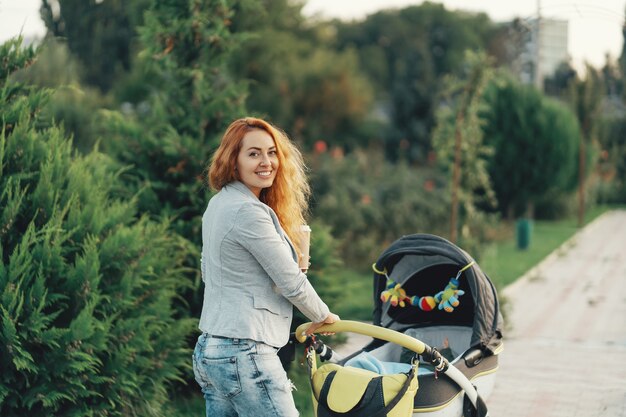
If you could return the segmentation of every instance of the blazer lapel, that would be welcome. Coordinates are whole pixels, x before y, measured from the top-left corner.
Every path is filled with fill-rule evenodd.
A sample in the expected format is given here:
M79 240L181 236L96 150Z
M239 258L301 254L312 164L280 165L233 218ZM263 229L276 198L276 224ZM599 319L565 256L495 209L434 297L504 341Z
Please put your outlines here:
M271 207L265 205L269 210L269 212L276 230L280 237L289 244L294 261L298 262L298 254L293 243L291 241L288 236L284 231L281 225L277 216ZM247 186L239 181L233 181L227 185L231 185L236 189L241 192L245 195L262 204L263 204L252 192Z

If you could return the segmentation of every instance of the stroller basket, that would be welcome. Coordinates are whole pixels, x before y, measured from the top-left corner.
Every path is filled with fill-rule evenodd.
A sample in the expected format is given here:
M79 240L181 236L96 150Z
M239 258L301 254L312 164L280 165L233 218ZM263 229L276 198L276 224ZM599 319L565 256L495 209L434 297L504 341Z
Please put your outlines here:
M399 332L360 322L344 320L320 327L317 332L352 332L370 336L377 339L397 344L415 353L416 357L405 374L379 375L370 371L329 363L317 368L315 352L311 344L311 339L302 334L311 323L302 324L296 331L296 336L301 343L307 342L307 362L312 389L314 406L317 417L345 417L372 416L407 417L412 415L414 398L419 388L416 377L418 364L417 355L433 366L438 373L449 378L463 390L473 410L473 416L487 416L487 409L474 386L457 368L453 366L435 349L416 339Z

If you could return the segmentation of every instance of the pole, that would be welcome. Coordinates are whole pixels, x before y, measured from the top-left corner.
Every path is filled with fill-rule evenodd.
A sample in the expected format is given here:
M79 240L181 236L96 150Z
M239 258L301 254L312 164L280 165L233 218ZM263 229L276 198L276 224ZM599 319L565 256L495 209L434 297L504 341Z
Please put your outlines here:
M461 161L461 150L462 136L461 129L464 119L464 110L462 103L457 115L455 134L455 146L452 185L451 205L452 204L451 210L450 227L450 241L455 244L457 243L457 229L458 207L458 191L460 179Z
M543 91L543 78L541 70L541 34L542 32L541 27L542 23L541 8L541 0L537 0L537 16L536 27L535 54L536 52L535 61L535 86L539 91Z
M578 192L579 196L578 225L580 227L584 226L585 206L585 193L584 189L585 175L585 164L586 160L585 137L586 133L585 131L581 137L579 148L579 187Z

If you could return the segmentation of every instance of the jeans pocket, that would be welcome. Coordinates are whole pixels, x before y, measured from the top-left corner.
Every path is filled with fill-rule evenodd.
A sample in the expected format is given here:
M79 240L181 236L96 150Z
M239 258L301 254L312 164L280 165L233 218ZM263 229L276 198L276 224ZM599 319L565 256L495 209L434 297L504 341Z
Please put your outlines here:
M237 361L237 357L211 359L205 357L200 359L198 366L199 370L198 374L206 376L208 382L224 396L229 398L239 394L242 390L238 369Z

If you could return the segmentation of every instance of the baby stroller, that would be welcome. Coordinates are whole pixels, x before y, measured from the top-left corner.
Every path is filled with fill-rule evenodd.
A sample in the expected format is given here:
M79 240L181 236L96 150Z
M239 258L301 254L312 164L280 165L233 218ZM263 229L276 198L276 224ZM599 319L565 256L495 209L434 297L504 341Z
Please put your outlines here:
M499 355L503 348L501 331L503 323L495 288L489 279L466 252L441 237L425 234L416 234L402 237L384 251L374 265L374 304L373 325L344 321L320 328L318 332L347 331L369 335L375 338L372 342L335 364L322 365L318 370L315 361L315 351L323 358L329 358L331 350L314 338L307 340L307 353L317 417L340 415L347 417L361 415L439 417L461 417L488 416L488 411L483 399L489 396L494 387ZM396 384L386 383L392 393L386 392L377 412L366 414L355 411L370 399L359 392L356 396L349 392L351 387L340 387L326 382L328 372L315 380L314 376L322 371L348 372L347 369L359 375L340 378L366 394L374 379L394 377ZM314 386L314 381L325 386L324 403L320 410L320 387ZM369 379L368 389L356 382L359 378ZM296 330L297 336L306 328L305 324ZM342 391L332 398L333 390ZM336 402L328 405L327 397ZM412 397L411 404L407 405L407 397ZM302 335L298 337L302 343L306 340Z

